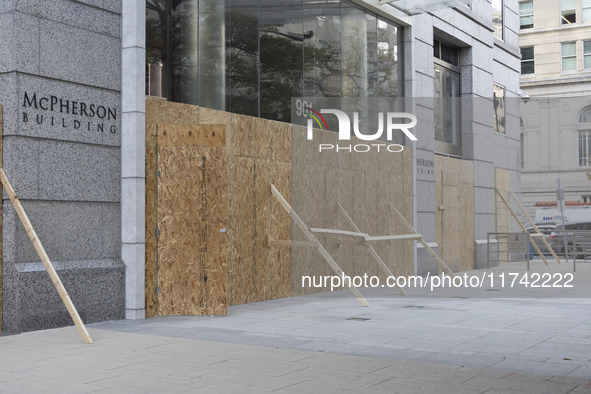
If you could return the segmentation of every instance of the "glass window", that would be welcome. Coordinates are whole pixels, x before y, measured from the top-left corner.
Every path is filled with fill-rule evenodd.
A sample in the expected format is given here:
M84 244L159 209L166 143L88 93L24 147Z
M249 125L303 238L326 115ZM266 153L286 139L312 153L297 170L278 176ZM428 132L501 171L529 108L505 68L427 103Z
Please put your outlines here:
M578 120L578 124L587 124L587 123L591 125L591 106L587 106L579 113Z
M341 95L341 62L340 3L326 4L322 7L312 7L304 6L303 22L305 31L313 32L313 37L303 41L304 70L303 75L303 97L336 97Z
M435 139L438 141L453 145L460 145L461 141L461 137L460 86L460 73L442 65L435 63L434 68L434 117Z
M577 121L578 135L578 166L588 166L590 161L591 149L591 106L586 106L588 107L583 108L579 114Z
M582 22L591 22L591 0L583 0L581 1L582 7Z
M228 7L226 13L226 61L227 83L226 91L227 109L231 112L254 116L259 116L259 51L258 32L259 26L257 1L237 1L227 2Z
M562 43L562 71L576 70L577 67L576 62L576 42L571 42L567 43Z
M505 134L505 88L502 86L495 83L493 87L493 103L494 115L493 130L500 133Z
M589 165L589 160L591 152L591 130L587 129L587 130L578 130L579 140L578 164L581 168Z
M458 48L452 46L438 40L434 40L434 57L438 59L442 60L452 65L457 66L459 65L459 52Z
M561 0L561 24L567 24L576 23L576 0Z
M583 57L584 59L583 66L586 70L587 69L591 68L591 41L584 41L583 44Z
M401 93L400 79L402 67L399 58L402 41L398 26L346 0L323 0L321 7L315 0L146 0L146 93L176 101L288 122L291 116L291 97L336 97L341 96L360 97L377 96L398 97Z
M534 50L534 46L530 47L525 47L521 48L521 55L522 57L521 62L521 74L531 74L535 73Z
M495 30L493 34L498 38L502 40L504 39L503 30L503 0L492 0L492 23Z
M399 83L400 69L401 65L399 62L399 41L400 37L398 28L394 25L380 18L379 17L377 27L377 70L378 74L377 81L377 95L380 97L391 97L398 96L400 91Z
M519 4L520 10L520 29L534 28L533 9L533 1L526 1L528 2L523 2Z
M167 8L167 2L162 0L147 0L146 5L146 29L147 94L166 98L170 100L193 104L197 104L198 89L197 82L198 65L197 60L197 26L199 6L199 0L192 0L180 1L175 7Z
M199 0L199 11L200 17L199 22L193 22L193 25L198 25L198 54L195 60L198 65L198 98L197 103L204 107L222 110L226 108L226 85L225 16L225 8L224 1L220 2L216 0ZM195 34L193 30L190 34Z
M276 0L277 6L261 6L259 10L259 87L260 91L259 106L259 117L287 122L291 121L291 97L302 97L303 59L303 43L313 38L314 34L312 30L307 31L302 28L302 6L300 0ZM281 12L277 12L277 7L281 7Z

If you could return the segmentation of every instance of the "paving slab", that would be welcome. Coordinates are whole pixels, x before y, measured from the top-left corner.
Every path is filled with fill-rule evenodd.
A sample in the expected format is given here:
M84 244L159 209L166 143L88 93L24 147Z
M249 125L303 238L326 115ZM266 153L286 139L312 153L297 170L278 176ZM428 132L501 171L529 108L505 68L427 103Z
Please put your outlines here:
M83 344L75 328L71 327L0 337L0 392L167 392L227 393L238 392L294 392L329 393L333 392L402 393L502 393L583 393L591 390L591 301L585 298L567 299L437 299L390 296L369 298L371 306L361 308L353 297L300 297L229 307L227 316L159 317L142 321L115 321L88 325L94 344Z

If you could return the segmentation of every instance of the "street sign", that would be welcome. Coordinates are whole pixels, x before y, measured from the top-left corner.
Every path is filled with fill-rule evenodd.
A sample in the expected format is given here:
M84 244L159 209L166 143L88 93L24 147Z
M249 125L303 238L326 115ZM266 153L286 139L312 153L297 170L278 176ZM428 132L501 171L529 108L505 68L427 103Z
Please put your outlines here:
M507 251L510 253L528 253L529 249L529 233L507 233Z

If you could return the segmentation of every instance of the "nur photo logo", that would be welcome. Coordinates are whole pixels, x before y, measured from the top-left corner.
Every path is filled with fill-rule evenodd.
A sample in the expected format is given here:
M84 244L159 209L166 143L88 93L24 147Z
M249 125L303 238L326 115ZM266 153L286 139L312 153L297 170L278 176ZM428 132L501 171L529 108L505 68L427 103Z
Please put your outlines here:
M324 131L329 131L328 123L324 115L331 116L333 122L336 116L338 130L329 130L338 132L339 144L319 143L319 152L326 151L368 152L374 150L395 153L404 151L404 146L393 142L395 133L402 132L410 141L418 141L417 137L409 130L417 125L417 117L411 113L401 112L377 112L377 131L362 130L363 126L360 123L360 113L356 111L350 112L353 119L351 123L351 116L343 110L331 108L322 108L318 110L313 109L310 103L297 100L296 105L298 114L306 119L307 133L307 139L311 142L314 138L314 127ZM368 141L368 143L351 144L352 137L362 141ZM344 141L349 143L339 143Z

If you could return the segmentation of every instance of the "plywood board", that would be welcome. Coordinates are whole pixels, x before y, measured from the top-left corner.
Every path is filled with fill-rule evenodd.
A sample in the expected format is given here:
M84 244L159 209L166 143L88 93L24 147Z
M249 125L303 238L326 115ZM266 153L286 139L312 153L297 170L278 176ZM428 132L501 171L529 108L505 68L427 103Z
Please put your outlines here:
M206 166L205 196L203 196L204 190L201 191L201 198L206 205L204 212L206 214L204 227L207 233L206 239L201 243L201 252L205 259L204 286L204 301L200 312L205 315L219 315L227 313L228 297L227 298L228 275L227 252L227 239L220 230L227 229L227 213L228 209L226 152L224 147L200 147L199 151L203 158Z
M272 127L272 122L266 119L254 118L251 124L251 143L252 149L251 153L252 157L260 159L269 160L271 159L272 146L275 133Z
M256 301L256 269L254 261L255 215L256 206L254 205L255 185L255 163L253 158L245 157L231 157L229 163L231 176L229 186L230 191L229 212L229 236L232 247L232 258L229 262L229 288L230 304L234 305L252 302Z
M146 130L146 147L156 147L157 145L157 124L146 124L145 128Z
M192 105L166 101L166 100L150 98L146 98L146 124L199 124L199 107ZM223 122L215 122L219 124Z
M222 124L226 126L230 126L232 114L228 112L202 107L198 107L199 119L199 124Z
M158 146L210 146L226 146L226 131L224 125L183 125L159 124L158 131L157 142Z
M253 203L256 208L254 213L255 217L254 240L253 246L254 248L254 278L256 301L268 300L273 298L274 276L273 267L270 248L267 244L267 237L271 229L271 210L270 187L272 179L272 163L268 160L256 160L254 171L254 199Z
M471 162L447 157L435 156L435 170L436 216L436 238L439 248L439 253L441 257L453 271L463 271L473 269L474 251L474 219L473 210L474 204L473 181L473 171Z
M158 309L160 315L201 315L202 293L202 283L204 279L204 269L200 251L201 213L200 187L202 180L202 158L197 148L158 147L158 167L160 174L158 181L158 226L160 233L158 244L158 286L160 290L158 300Z
M231 121L230 132L228 136L228 156L239 156L252 157L252 139L251 137L254 118L242 115L232 114Z
M279 122L268 121L271 123L270 128L273 136L272 141L272 153L271 160L275 163L291 163L291 147L292 143L291 134L291 128L290 124Z
M221 243L220 229L226 225L226 178L225 157L223 148L169 147L158 147L158 169L160 173L158 180L158 226L160 233L158 241L158 284L159 288L158 309L160 315L185 315L222 314L226 312L227 304L227 270L225 248Z
M273 270L273 298L289 297L291 294L291 248L271 248L271 255ZM288 214L279 204L276 199L272 199L271 208L271 228L270 232L273 239L285 240L289 240L291 236L291 220ZM291 163L275 163L273 170L273 184L289 203L291 200Z
M146 147L146 185L145 196L146 200L145 213L145 236L146 244L145 267L145 295L146 317L152 317L158 315L157 304L158 299L156 291L158 283L158 266L157 243L156 231L158 226L157 215L157 182L156 178L157 164L157 147Z

